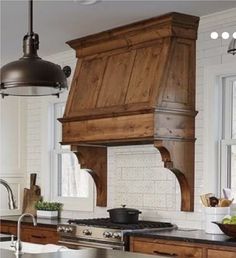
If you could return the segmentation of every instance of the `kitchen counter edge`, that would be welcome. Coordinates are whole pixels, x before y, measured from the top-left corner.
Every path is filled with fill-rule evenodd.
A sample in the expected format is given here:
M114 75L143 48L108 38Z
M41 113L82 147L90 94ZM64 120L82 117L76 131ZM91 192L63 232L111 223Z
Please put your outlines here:
M188 229L175 229L173 230L158 231L154 230L139 232L129 232L125 235L135 237L150 238L154 239L180 241L188 243L212 244L217 245L235 247L236 249L236 239L233 239L223 234L210 234L204 233L206 232L202 230Z
M40 226L56 228L58 224L65 223L67 223L68 219L59 219L61 218L55 219L50 219L40 218L36 218L37 222L37 226ZM19 215L15 215L11 216L1 216L0 219L0 223L4 222L13 223L17 223L18 219L21 216ZM23 224L27 224L32 225L32 219L29 217L24 217L22 221Z

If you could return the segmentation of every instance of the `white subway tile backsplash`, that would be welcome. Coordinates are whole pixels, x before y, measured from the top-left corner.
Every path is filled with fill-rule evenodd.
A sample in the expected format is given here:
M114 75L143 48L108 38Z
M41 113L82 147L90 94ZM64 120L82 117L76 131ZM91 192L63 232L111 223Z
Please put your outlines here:
M156 181L155 184L155 193L159 194L163 193L166 194L170 194L175 193L176 190L175 185L175 181L173 180L169 180L167 181Z
M120 169L122 170L122 179L125 180L142 180L144 177L144 169L142 168L124 168Z

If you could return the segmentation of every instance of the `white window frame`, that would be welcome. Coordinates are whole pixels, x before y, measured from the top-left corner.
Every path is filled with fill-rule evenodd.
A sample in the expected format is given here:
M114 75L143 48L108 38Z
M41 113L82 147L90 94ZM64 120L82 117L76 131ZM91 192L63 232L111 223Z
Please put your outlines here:
M222 139L222 124L223 120L222 113L222 92L224 80L230 77L235 77L236 73L235 66L236 68L236 62L231 63L211 66L205 67L204 72L204 119L203 154L203 159L204 163L203 168L203 175L204 179L203 186L203 192L211 192L221 197L221 191L223 186L225 186L225 180L222 181L222 178L226 176L219 172L221 171L223 164L223 162L220 162L219 156L222 149L219 144L219 140ZM218 114L218 119L213 120L213 114Z
M231 187L231 176L229 172L229 167L228 167L230 159L230 147L234 145L236 145L236 139L232 139L232 115L233 107L232 109L233 101L233 87L236 83L236 75L235 77L229 76L231 77L226 78L223 83L224 91L223 101L222 105L223 111L224 116L222 120L222 140L220 140L220 178L221 178L219 187L222 189L226 187L229 188Z
M63 209L66 210L84 211L91 212L94 210L94 202L95 198L94 193L94 184L92 178L90 178L89 183L89 198L71 197L62 197L57 195L58 179L58 173L56 173L57 167L55 160L54 141L54 117L55 119L54 110L54 105L57 103L66 102L68 92L61 94L60 100L53 97L48 97L42 98L41 103L41 129L42 133L41 144L41 154L42 152L41 161L41 166L42 188L42 194L46 200L62 202L64 204Z

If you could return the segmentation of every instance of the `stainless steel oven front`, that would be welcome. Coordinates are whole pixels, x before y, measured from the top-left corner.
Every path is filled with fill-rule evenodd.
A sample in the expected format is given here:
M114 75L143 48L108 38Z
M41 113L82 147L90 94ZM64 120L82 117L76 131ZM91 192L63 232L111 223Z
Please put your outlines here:
M59 224L57 228L59 235L59 239L58 243L72 249L96 248L110 249L117 250L125 250L125 244L122 231L118 229L111 229L100 227L96 227L84 225L66 224Z
M71 249L79 249L98 248L115 250L120 250L124 251L125 249L125 245L122 243L117 244L115 243L106 242L98 241L94 241L82 239L73 239L61 238L58 242L58 244L65 246Z

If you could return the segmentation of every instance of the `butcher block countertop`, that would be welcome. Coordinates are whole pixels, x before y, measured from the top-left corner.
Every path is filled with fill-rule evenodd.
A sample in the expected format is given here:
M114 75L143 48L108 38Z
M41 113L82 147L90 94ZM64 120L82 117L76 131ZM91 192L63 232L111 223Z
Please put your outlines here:
M153 257L158 258L162 258L166 256L164 256L154 255L156 256L144 254L140 254L129 252L117 251L113 250L95 249L88 249L72 251L66 251L53 253L33 254L25 254L18 256L16 256L14 252L8 250L0 249L0 257L9 258L18 258L16 257L23 258L122 258L149 258Z

